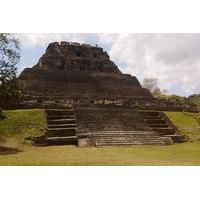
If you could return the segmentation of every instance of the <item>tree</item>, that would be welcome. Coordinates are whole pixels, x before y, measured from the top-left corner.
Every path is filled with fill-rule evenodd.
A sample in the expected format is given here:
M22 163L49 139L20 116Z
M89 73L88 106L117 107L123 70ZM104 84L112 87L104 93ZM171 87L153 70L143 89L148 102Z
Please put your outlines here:
M145 78L143 81L143 87L149 89L151 93L152 92L153 93L155 89L157 90L158 89L157 85L158 79L152 78Z
M0 33L0 104L2 104L15 103L19 98L20 93L18 80L17 79L17 64L19 63L20 57L20 44L19 40L15 38L13 34L4 33Z
M165 95L166 95L170 92L166 89L162 89L162 93Z
M160 88L156 86L153 91L152 93L155 97L156 96L162 95L162 92Z

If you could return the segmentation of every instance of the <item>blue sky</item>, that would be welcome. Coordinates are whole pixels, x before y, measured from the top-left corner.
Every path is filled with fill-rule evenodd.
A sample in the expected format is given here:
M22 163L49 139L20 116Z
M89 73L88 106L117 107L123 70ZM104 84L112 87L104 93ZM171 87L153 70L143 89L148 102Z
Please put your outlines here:
M25 33L27 34L16 34L22 42L22 55L19 67L19 73L26 67L31 67L37 63L39 59L45 51L46 48L49 43L55 41L71 41L85 43L89 43L93 45L97 44L102 47L107 51L111 58L118 66L122 72L131 74L135 76L142 82L144 78L157 78L159 85L162 89L167 89L171 93L181 95L189 95L195 93L200 93L200 83L199 79L200 75L200 34L131 34L111 34L95 33L59 34L31 34Z

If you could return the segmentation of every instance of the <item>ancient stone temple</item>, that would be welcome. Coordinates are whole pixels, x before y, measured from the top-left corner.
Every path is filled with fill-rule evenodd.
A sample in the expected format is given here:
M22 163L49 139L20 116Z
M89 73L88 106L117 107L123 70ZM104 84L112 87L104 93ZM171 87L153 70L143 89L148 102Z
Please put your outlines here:
M151 93L146 89L142 88L136 77L121 73L117 66L111 61L107 53L101 48L75 43L60 42L62 43L55 42L50 44L47 48L45 53L34 67L25 69L20 75L20 79L24 81L26 85L27 95L27 100L36 100L37 102L46 101L50 101L65 102L70 100L74 102L85 99L91 102L102 100L118 100L138 99L152 99Z
M123 74L114 63L110 60L109 56L101 47L85 44L62 42L54 42L49 45L37 64L31 68L24 69L19 78L24 83L26 92L25 99L25 103L46 108L45 112L47 123L47 132L45 136L34 139L38 143L46 141L47 144L64 143L75 143L81 146L93 145L95 146L118 145L147 144L168 144L177 141L184 141L184 137L177 133L177 129L166 116L163 112L156 111L157 103L150 92L146 89L142 88L136 77L127 74Z

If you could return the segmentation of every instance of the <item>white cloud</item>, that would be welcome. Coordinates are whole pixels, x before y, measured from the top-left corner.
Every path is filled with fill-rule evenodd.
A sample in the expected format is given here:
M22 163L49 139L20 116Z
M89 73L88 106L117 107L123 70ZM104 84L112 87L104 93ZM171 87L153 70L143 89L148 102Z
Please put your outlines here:
M113 44L110 53L111 57L118 62L118 61L122 61L126 62L126 66L122 71L135 75L142 81L144 77L158 78L161 87L166 88L173 93L188 95L192 93L200 93L200 83L199 79L200 75L200 34L131 34L124 37L119 36L117 40Z
M22 41L25 46L30 47L37 46L42 47L53 41L60 41L65 40L70 41L85 42L95 44L97 43L108 50L111 58L119 67L123 72L132 74L138 77L141 82L146 77L158 78L159 80L160 87L168 89L173 93L188 95L194 93L200 93L200 83L199 79L200 75L200 34L106 34L100 33L98 34L18 34L18 36Z

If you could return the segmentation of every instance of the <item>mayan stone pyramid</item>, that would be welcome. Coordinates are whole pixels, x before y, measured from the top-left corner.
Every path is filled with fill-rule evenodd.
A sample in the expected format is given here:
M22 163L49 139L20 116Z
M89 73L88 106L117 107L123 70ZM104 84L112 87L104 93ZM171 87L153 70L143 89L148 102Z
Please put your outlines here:
M101 48L97 46L93 46L86 44L63 42L55 42L49 44L45 52L39 60L37 64L31 68L25 68L18 79L23 81L26 87L26 95L34 99L41 97L48 99L87 98L94 99L98 98L111 99L124 99L128 98L135 99L151 99L153 98L150 92L146 89L142 88L136 77L122 73L113 61L111 61L109 55Z
M62 42L54 42L49 45L37 64L31 68L24 69L19 78L24 84L26 88L26 97L31 100L35 100L40 106L45 107L45 114L47 125L47 130L46 135L36 138L34 142L48 144L76 144L79 146L98 146L121 145L150 144L171 144L174 142L182 142L186 139L181 135L177 133L177 129L163 112L150 108L148 111L147 106L155 100L149 90L142 88L136 77L122 73L118 68L115 63L110 60L109 56L102 48L85 44ZM63 108L57 108L61 99L63 102L61 106L69 105L66 101L70 101L70 106ZM48 101L54 101L53 108L46 107ZM89 102L82 104L82 100ZM104 103L110 101L113 103ZM122 102L121 105L118 101Z

